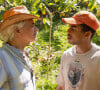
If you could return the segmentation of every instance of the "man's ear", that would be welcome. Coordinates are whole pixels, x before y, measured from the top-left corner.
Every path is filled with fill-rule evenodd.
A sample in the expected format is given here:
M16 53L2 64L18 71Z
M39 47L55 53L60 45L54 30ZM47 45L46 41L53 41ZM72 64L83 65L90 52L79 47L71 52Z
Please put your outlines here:
M21 30L17 28L16 28L14 32L17 33L21 33Z
M85 32L85 37L87 38L91 38L92 34L89 30L88 32Z

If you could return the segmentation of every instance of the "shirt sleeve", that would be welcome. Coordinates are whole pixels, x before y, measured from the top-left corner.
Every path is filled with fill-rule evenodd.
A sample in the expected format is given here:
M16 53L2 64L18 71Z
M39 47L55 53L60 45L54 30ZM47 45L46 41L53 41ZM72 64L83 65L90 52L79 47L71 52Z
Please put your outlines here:
M63 86L64 86L64 82L63 71L63 57L62 55L60 66L58 75L56 81L58 85Z
M0 87L1 89L3 85L7 78L7 75L5 70L4 67L3 63L1 62L1 58L0 61Z
M96 66L97 68L97 78L96 76L97 80L96 83L97 81L99 88L100 86L100 56L99 58Z

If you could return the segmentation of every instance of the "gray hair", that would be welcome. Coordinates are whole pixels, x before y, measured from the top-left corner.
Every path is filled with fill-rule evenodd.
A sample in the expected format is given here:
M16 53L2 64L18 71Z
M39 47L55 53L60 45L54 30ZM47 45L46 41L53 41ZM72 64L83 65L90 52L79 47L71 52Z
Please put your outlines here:
M15 31L17 27L19 29L23 28L26 22L25 20L18 22L11 25L6 28L1 32L0 33L0 40L4 41L2 42L7 42L12 40L14 37L14 29Z

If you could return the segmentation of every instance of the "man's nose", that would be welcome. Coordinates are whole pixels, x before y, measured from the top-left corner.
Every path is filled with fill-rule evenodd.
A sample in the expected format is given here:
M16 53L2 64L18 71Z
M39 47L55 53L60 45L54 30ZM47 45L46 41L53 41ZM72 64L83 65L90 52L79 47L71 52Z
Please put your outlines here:
M34 25L34 30L37 31L38 31L38 28L35 26Z
M68 34L72 32L71 31L69 28L67 31Z

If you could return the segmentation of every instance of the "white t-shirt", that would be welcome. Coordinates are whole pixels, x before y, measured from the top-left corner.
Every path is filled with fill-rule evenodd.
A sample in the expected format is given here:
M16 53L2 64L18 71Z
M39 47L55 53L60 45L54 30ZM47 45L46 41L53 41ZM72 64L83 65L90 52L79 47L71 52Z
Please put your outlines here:
M92 48L87 52L83 54L77 54L76 51L75 46L71 48L64 52L64 53L61 59L61 65L60 67L58 76L56 82L57 80L58 85L64 86L65 88L65 90L100 90L100 47L96 46L98 45L92 44Z

